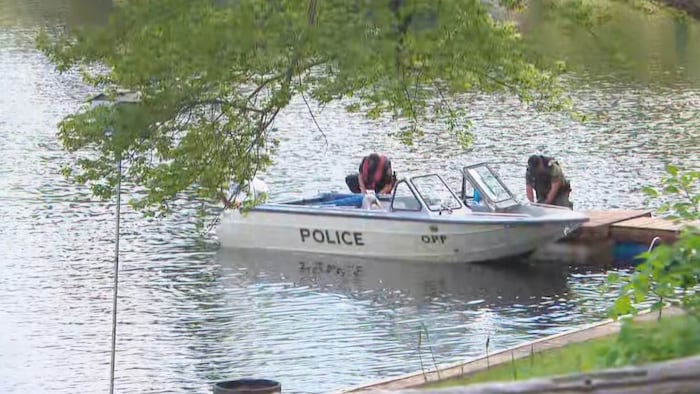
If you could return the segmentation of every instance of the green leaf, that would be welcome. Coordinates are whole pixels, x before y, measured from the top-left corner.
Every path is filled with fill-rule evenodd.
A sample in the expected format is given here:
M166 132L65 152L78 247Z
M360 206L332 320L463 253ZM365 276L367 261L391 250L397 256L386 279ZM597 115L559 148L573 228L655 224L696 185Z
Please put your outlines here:
M612 317L617 318L620 316L628 315L634 313L636 310L632 305L631 301L628 295L624 294L615 301L612 311Z
M641 189L643 193L652 198L655 198L659 196L659 193L653 188L649 186L645 186Z
M668 164L666 167L666 171L671 175L675 177L678 173L678 167L672 164Z
M619 283L621 280L621 276L616 272L612 272L607 274L606 281L611 284Z
M677 186L673 185L668 185L663 189L666 194L678 194L680 190Z

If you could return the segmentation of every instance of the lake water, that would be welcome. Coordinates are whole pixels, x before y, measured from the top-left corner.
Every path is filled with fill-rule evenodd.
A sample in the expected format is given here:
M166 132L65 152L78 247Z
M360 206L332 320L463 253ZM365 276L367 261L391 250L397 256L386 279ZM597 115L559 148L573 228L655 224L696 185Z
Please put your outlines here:
M212 381L245 376L277 378L288 393L322 393L416 370L434 365L428 343L438 364L481 355L488 337L493 351L601 319L611 297L599 291L606 272L557 264L504 267L407 265L274 254L235 253L218 250L214 238L195 230L195 206L187 206L166 221L147 220L129 210L123 211L116 392L209 392ZM264 176L276 196L296 196L328 188L345 189L344 177L369 150L388 152L399 174L416 170L435 170L457 183L459 165L481 160L494 162L508 185L521 196L526 156L541 150L560 159L573 184L576 208L638 208L644 203L639 187L659 180L665 160L673 159L698 167L700 156L699 28L656 16L648 24L632 23L610 28L626 57L611 64L586 38L556 41L534 12L522 24L544 49L564 55L580 70L576 94L583 107L602 116L586 125L531 112L509 98L475 97L469 102L477 140L467 152L457 149L446 135L433 134L419 148L408 149L388 135L394 124L371 122L330 105L317 115L328 142L316 130L303 102L295 101L275 122L283 145L274 165ZM105 392L109 385L114 204L90 202L85 192L67 183L57 171L70 156L62 151L55 135L57 122L84 100L88 91L74 76L58 76L49 62L32 47L32 37L40 26L103 22L109 9L109 0L0 0L0 245L0 392ZM418 350L418 334L423 324L431 337Z

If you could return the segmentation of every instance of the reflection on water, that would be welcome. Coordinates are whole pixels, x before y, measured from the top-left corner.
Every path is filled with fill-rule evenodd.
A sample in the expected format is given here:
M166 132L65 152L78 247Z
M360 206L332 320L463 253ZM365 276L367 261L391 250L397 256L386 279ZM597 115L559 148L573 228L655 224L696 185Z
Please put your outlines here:
M612 17L607 23L590 31L583 28L567 27L567 34L561 34L563 30L561 25L545 18L545 11L537 6L542 2L532 2L530 12L520 17L521 27L527 32L526 37L538 51L562 57L580 72L590 73L597 80L602 75L611 80L623 79L628 83L641 83L661 88L673 85L679 87L690 84L696 87L700 84L700 47L696 44L700 38L700 26L696 23L673 18L664 13L646 14L634 9L623 3L611 1L598 3L607 7Z
M579 291L576 284L570 283L568 269L559 265L531 266L515 262L515 266L409 264L297 253L237 251L220 250L215 260L221 265L222 284L226 290L228 302L235 309L237 338L228 351L253 346L263 338L278 345L282 360L251 354L253 364L260 362L275 363L291 382L303 376L323 386L329 377L326 368L307 369L307 365L285 357L287 347L305 349L309 362L334 365L333 380L351 382L358 373L368 379L420 369L418 333L423 322L430 333L431 344L441 362L479 355L488 336L493 348L501 348L564 329L570 324L582 323L601 314L600 306L584 312L580 305L587 297L598 298L598 293L586 294L585 279ZM222 356L217 370L224 376L227 370L241 368L236 361ZM250 338L241 332L252 323L256 333ZM316 388L319 392L335 388L330 385ZM422 348L423 356L430 357L427 348ZM250 291L257 296L250 298Z
M62 25L73 26L105 23L112 7L112 0L31 0L27 1L11 0L0 0L0 27L8 27L12 29L22 28L35 29L43 26L50 27L57 24Z
M123 211L117 367L117 392L210 392L209 383L227 377L262 376L281 380L286 392L318 393L420 369L416 337L421 323L427 326L438 363L448 362L479 354L488 335L497 349L601 318L609 297L599 294L604 272L579 272L558 266L433 266L279 254L256 255L215 250L213 239L195 232L195 207L184 202L176 215L164 221L146 220L127 209ZM84 98L87 90L74 75L58 76L48 61L31 48L31 36L40 25L98 23L105 19L110 1L55 0L0 0L0 215L4 219L0 228L0 392L52 391L57 393L102 392L108 386L114 204L89 202L86 192L66 183L57 171L70 156L62 152L55 136L56 123ZM431 134L425 144L410 150L387 135L394 123L372 123L344 112L341 104L329 105L316 115L328 138L328 151L301 101L296 101L279 116L277 132L282 141L280 154L264 178L277 196L296 196L328 188L345 189L344 174L355 169L361 156L372 149L390 153L399 175L412 171L439 171L456 187L460 165L477 160L493 161L507 184L521 197L525 159L539 149L559 157L573 183L576 207L637 207L641 204L640 185L659 179L663 161L673 157L697 166L699 158L700 94L688 76L655 88L607 77L605 70L596 70L600 76L582 78L577 95L585 108L600 115L600 119L583 125L530 112L509 99L476 96L469 101L477 137L473 150L462 152L442 133ZM678 60L689 67L697 62L697 25L658 30L659 40L680 40L680 47L661 45L666 50L679 51ZM672 75L680 63L660 62ZM648 47L657 58L672 56Z
M218 252L217 259L224 268L235 267L246 272L246 277L267 278L272 281L289 281L302 286L318 287L349 296L364 298L364 292L398 291L419 305L439 297L447 297L470 301L479 300L487 305L496 306L509 305L517 300L525 302L543 295L554 296L567 292L567 269L560 266L543 267L526 265L525 261L513 261L506 265L405 263L386 260L375 260L328 255L265 251L236 251L223 249Z

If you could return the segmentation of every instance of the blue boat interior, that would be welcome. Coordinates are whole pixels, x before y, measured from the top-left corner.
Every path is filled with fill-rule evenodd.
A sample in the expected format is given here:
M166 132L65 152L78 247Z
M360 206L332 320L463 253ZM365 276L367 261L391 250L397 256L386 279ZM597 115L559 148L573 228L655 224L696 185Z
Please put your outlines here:
M363 198L362 194L346 193L321 193L318 197L291 201L284 203L290 205L309 205L318 206L341 207L353 207L360 208L362 205ZM391 202L391 195L377 195L377 198L381 201Z

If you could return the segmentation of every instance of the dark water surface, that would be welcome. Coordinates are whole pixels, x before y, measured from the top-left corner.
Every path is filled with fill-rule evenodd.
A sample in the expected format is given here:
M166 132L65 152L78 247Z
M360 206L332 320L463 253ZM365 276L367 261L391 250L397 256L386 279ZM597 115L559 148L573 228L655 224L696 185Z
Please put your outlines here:
M286 393L322 393L420 369L418 330L425 323L438 364L482 354L487 336L494 350L601 319L610 299L599 292L605 273L557 265L504 267L407 265L280 254L255 254L217 250L212 238L196 232L194 208L188 207L164 221L149 221L128 210L123 213L116 392L210 392L209 383L228 377L255 376L281 380ZM48 61L32 47L32 36L40 26L102 22L109 8L109 1L31 0L0 0L0 243L0 392L104 392L108 391L114 204L89 202L85 192L67 183L57 171L70 156L61 151L55 135L57 122L85 98L87 91L76 77L57 75ZM695 75L688 71L698 58L699 27L673 28L670 20L649 34L658 40L631 54L650 67L629 70L628 80L611 70L588 68L586 61L604 67L571 48L556 48L596 74L582 74L578 94L584 108L604 114L603 119L583 125L527 111L511 99L476 97L466 104L472 109L476 140L472 150L463 153L444 135L433 135L418 149L408 149L386 134L395 125L370 122L344 113L340 104L326 107L317 117L327 136L328 146L316 130L304 104L297 100L276 122L283 143L275 165L264 177L276 195L299 195L333 187L345 189L343 178L370 149L389 152L399 173L420 170L438 171L456 183L459 165L478 160L494 161L507 183L521 195L524 164L529 153L543 150L560 158L573 182L577 208L638 208L643 202L639 186L659 179L664 160L675 159L697 166L700 159L700 93ZM433 365L424 337L421 356L426 365Z

